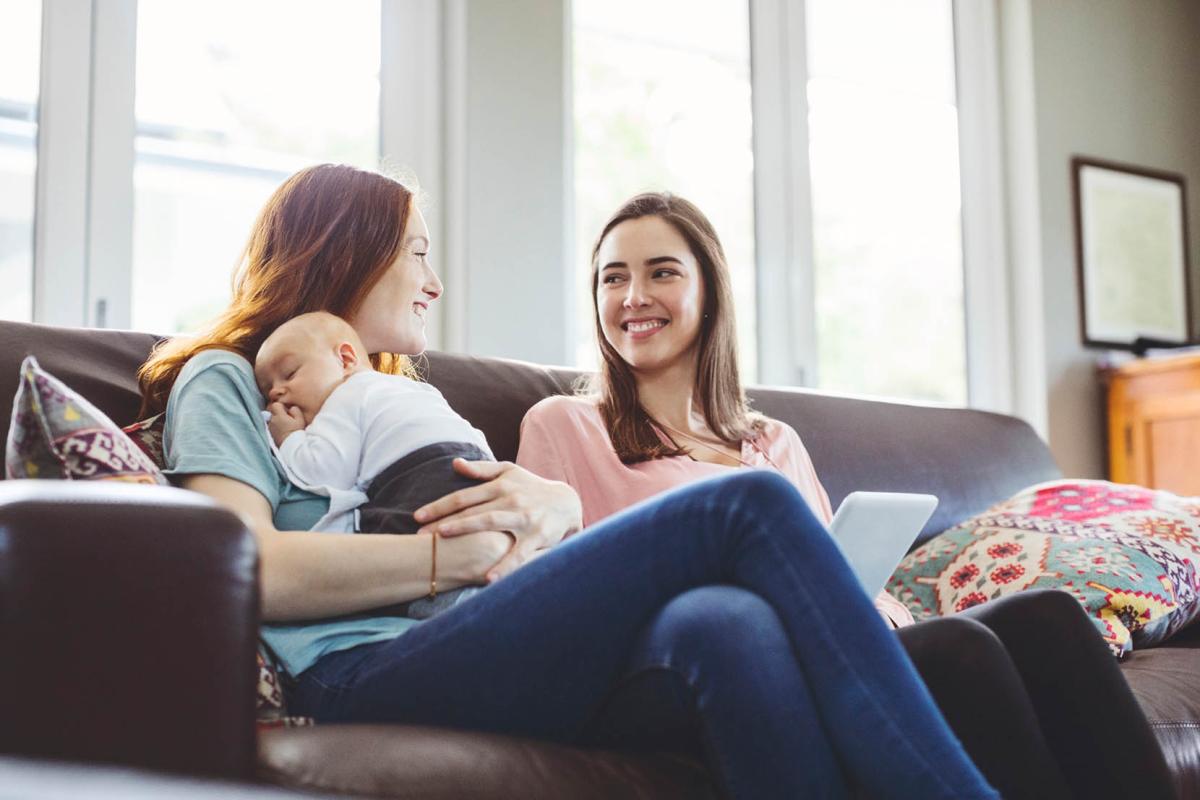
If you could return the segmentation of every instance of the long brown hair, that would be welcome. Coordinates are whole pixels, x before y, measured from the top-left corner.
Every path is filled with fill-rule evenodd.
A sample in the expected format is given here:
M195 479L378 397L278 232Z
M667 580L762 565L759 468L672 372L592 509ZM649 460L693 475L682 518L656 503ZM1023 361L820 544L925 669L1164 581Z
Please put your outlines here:
M727 262L716 231L698 207L683 198L667 193L642 193L625 202L606 223L592 248L591 288L596 334L603 362L600 373L583 388L585 392L598 395L599 407L617 456L626 464L685 454L684 450L664 443L639 400L636 381L631 368L604 336L596 295L599 277L599 251L607 235L623 222L649 216L658 217L675 228L686 241L702 272L705 294L699 336L695 392L708 427L722 440L736 446L761 427L761 418L749 412L739 377L733 296Z
M302 313L324 310L344 318L353 316L373 286L398 256L413 199L412 191L396 179L345 165L322 164L301 170L287 179L271 196L257 218L233 278L233 298L228 308L194 336L178 337L160 343L137 373L143 398L141 417L164 410L171 388L185 363L202 350L218 348L234 351L251 361L265 338L280 324ZM370 361L377 370L390 373L412 373L409 359L400 354L373 354Z

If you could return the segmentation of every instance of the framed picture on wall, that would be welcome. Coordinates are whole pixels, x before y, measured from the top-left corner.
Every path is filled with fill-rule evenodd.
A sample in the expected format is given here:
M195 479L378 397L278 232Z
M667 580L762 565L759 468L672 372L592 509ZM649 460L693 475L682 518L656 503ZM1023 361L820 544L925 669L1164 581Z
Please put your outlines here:
M1076 156L1072 160L1076 249L1081 302L1082 338L1086 346L1131 350L1139 339L1163 345L1182 344L1190 341L1191 313L1185 182L1182 175Z

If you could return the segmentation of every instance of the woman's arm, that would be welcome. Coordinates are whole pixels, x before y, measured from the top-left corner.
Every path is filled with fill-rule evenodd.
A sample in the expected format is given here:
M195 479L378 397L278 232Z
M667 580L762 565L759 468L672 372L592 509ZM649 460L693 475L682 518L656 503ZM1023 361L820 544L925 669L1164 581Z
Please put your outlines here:
M275 528L269 501L257 489L232 478L214 474L195 474L183 478L183 487L206 495L241 515L257 540L260 556L263 619L275 622L322 618L409 601L428 593L432 550L429 535L356 534L351 536L309 531L280 532ZM513 541L507 534L491 531L439 541L438 548L437 578L439 590L484 582L484 574L508 553Z

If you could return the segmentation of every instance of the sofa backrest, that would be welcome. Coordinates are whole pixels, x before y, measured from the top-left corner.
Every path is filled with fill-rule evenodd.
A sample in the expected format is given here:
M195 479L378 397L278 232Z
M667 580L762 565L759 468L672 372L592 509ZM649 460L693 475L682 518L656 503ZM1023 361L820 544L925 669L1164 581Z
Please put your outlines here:
M1025 486L1060 476L1048 449L1027 424L1013 417L979 411L848 398L804 390L753 387L749 392L754 408L793 426L804 440L834 507L852 490L913 491L936 493L942 500L922 539L1005 498ZM64 328L0 321L0 421L9 419L21 361L27 353L35 355L44 368L84 395L120 425L133 422L140 402L134 373L158 337L140 332ZM498 459L515 458L521 420L528 408L544 396L571 391L577 371L506 360L431 352L419 362L428 380L442 391L450 405L485 433Z

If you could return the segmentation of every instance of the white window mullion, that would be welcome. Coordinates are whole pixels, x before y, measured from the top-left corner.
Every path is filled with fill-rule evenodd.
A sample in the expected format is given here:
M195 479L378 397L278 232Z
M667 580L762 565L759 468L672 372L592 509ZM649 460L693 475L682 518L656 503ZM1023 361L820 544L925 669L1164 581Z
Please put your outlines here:
M996 9L992 4L958 0L954 3L955 49L961 178L967 373L970 406L1010 414L1014 409L1011 333L1011 306L1006 238L1007 223L1004 186L1004 151Z
M38 134L37 205L35 224L34 321L55 325L129 327L130 273L132 258L132 196L134 57L136 34L136 0L67 0L44 4L41 91Z
M442 347L447 350L461 352L466 350L469 332L468 297L469 230L468 175L468 130L469 116L468 99L467 0L445 0L442 21L442 106L440 115L444 137L441 178L442 234L442 275L447 291L443 301Z
M756 228L759 382L789 385L816 385L817 355L813 245L807 118L807 66L804 6L784 0L750 0L754 145L755 224Z
M443 210L444 206L442 102L442 0L384 0L381 4L380 129L381 169L404 179L414 177L429 200L422 209L435 246L435 258L439 256L446 241ZM443 342L444 311L439 303L431 306L427 329L429 348L440 348Z
M88 268L85 324L96 327L129 328L131 324L134 201L133 190L137 0L94 0L95 10L92 43L91 125L88 198L87 261Z
M86 320L87 231L91 45L92 37L92 0L59 0L43 4L43 17L39 103L34 250L34 322L77 327Z
M1032 8L1030 0L995 0L1002 79L1006 209L1008 221L1007 242L1009 264L1006 274L1011 290L1012 339L1013 413L1023 418L1045 439L1048 435L1048 401L1041 243L1042 239L1039 199L1039 162L1037 144L1036 102L1033 60Z

